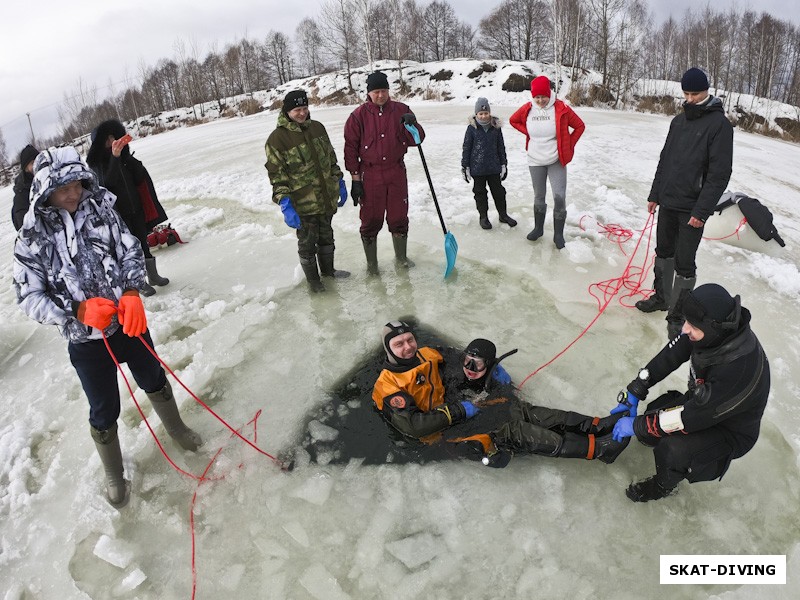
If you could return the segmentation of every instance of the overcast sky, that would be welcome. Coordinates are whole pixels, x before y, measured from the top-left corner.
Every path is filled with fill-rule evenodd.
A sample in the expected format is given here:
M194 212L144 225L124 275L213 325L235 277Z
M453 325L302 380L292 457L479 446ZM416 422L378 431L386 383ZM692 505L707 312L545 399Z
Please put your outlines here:
M175 56L176 39L194 43L203 57L216 40L219 48L244 37L261 38L274 28L293 36L295 27L304 16L316 16L321 0L282 1L270 0L140 0L126 3L97 0L74 0L70 1L40 0L31 3L6 0L3 4L0 20L0 122L10 155L18 153L28 129L26 114L30 112L35 131L47 121L52 123L55 107L66 94L77 90L79 78L88 85L102 88L129 78L136 79L140 61L151 66L159 59ZM735 4L771 14L800 24L800 9L796 0L717 0L712 4L718 9ZM449 0L460 18L477 28L479 20L499 4L499 0ZM689 0L647 0L657 23L662 21L671 13L679 19L688 7L701 8L705 3ZM427 5L427 0L418 0L419 5Z

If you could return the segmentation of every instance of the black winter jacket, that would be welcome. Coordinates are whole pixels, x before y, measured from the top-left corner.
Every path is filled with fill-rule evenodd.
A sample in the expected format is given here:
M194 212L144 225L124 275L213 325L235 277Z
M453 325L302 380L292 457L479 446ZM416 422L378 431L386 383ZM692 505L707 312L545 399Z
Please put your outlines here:
M96 173L99 185L103 186L117 197L115 208L126 222L135 214L144 212L148 230L167 220L166 214L158 199L152 180L147 170L141 162L133 156L128 146L124 147L119 158L113 156L111 149L105 147L106 140L110 134L117 140L125 134L125 128L120 122L113 119L102 123L95 129L93 142L87 154L87 164ZM142 198L140 189L146 189L146 198ZM148 209L145 211L144 202L148 202Z
M712 96L706 104L694 105L684 104L684 112L673 118L660 158L648 200L669 209L690 213L693 217L705 221L709 218L728 184L732 170L733 140L733 129L724 113L721 100Z
M743 307L739 329L719 346L696 351L687 335L683 335L663 348L659 354L648 363L649 377L645 385L649 388L665 378L689 359L690 363L689 389L675 405L684 407L681 414L683 429L669 433L663 430L657 414L646 414L635 417L634 430L639 440L650 445L665 435L684 435L714 427L722 431L733 452L732 458L738 458L750 450L758 438L761 419L767 402L770 386L770 372L767 358L757 338L750 328L750 313Z
M13 188L14 194L12 213L12 221L16 231L22 227L24 217L28 210L30 202L30 190L33 180L33 175L23 170L15 179Z
M501 173L501 167L508 164L501 125L497 118L492 117L490 125L487 129L477 123L475 117L471 117L465 135L462 150L461 166L469 168L472 176L480 176L497 175Z

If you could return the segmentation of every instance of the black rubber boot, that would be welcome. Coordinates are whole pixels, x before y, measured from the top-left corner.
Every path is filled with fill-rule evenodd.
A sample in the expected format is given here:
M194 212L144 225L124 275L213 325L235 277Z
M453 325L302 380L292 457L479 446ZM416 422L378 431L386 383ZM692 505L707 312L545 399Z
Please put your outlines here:
M144 285L139 291L142 296L148 297L152 296L156 294L155 288L145 281Z
M696 277L686 278L680 275L675 275L675 281L670 300L668 313L666 317L668 340L672 340L680 334L684 321L682 306L684 299L694 287L696 282Z
M487 230L488 230L492 229L492 225L488 218L488 214L481 214L479 218L479 223L482 229Z
M653 284L654 292L648 299L637 301L634 306L639 310L646 313L658 311L665 311L669 309L669 300L672 294L674 278L674 258L656 258L654 268L654 282Z
M410 268L415 266L415 263L407 257L407 235L403 234L392 234L392 237L395 254L396 263L403 268Z
M626 490L626 496L631 500L635 502L644 502L661 499L670 495L674 492L675 488L666 488L659 482L657 474L651 477L636 483L631 484Z
M145 258L148 283L155 286L164 286L168 284L170 279L160 276L157 270L155 257Z
M625 438L619 442L614 440L611 433L599 437L595 437L595 443L594 454L593 458L597 459L607 464L613 463L616 459L628 445L630 441L630 437Z
M338 270L334 268L334 246L332 245L318 247L317 258L319 265L319 271L322 276L338 278L345 278L350 276L350 271Z
M118 428L116 423L110 428L102 431L90 426L90 432L104 468L107 501L115 508L122 508L129 502L130 486L123 476L123 469L122 456L118 436Z
M564 217L554 218L554 235L553 240L555 245L558 250L565 248L564 229L566 219L566 215L562 216Z
M379 273L378 269L377 248L377 238L368 238L362 237L362 243L365 253L367 261L367 269L369 275L378 275Z
M312 293L316 293L325 291L325 288L320 279L320 275L318 269L316 257L308 258L304 257L300 257L300 263L304 273L310 289Z
M202 444L202 438L182 421L169 381L161 390L147 394L157 415L161 420L169 436L177 442L183 449L195 452Z
M526 236L528 240L533 241L537 240L543 236L544 230L544 225L546 213L546 209L544 210L539 210L534 207L535 228Z
M508 225L513 228L517 225L517 221L510 216L506 213L504 213L499 215L499 221Z

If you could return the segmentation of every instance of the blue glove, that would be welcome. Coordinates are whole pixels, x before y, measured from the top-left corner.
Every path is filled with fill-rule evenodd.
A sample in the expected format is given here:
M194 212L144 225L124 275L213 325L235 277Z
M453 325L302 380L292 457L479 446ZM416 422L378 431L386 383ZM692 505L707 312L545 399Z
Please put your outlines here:
M338 202L338 206L341 207L345 204L348 198L348 194L344 180L341 177L339 180L339 189L340 201Z
M464 409L466 414L466 418L469 419L476 415L480 412L479 408L475 406L472 402L467 401L463 401L460 403Z
M618 395L617 399L618 401L618 405L610 411L610 414L616 414L622 412L628 411L630 416L633 417L637 416L637 412L638 404L640 400L629 391L621 390Z
M300 229L301 225L301 219L292 205L289 196L284 196L280 201L280 206L283 213L285 223L288 226L295 229Z
M500 175L501 177L501 181L505 180L507 176L507 167L506 165L502 165L501 167L501 171Z
M634 417L622 417L617 422L614 427L612 435L614 441L620 442L624 439L634 436L633 424L634 422Z
M421 140L419 132L416 126L411 124L406 123L404 126L411 134L414 140L417 145L421 144Z
M512 380L510 375L507 372L502 366L498 364L494 367L493 376L494 380L501 384L511 384Z

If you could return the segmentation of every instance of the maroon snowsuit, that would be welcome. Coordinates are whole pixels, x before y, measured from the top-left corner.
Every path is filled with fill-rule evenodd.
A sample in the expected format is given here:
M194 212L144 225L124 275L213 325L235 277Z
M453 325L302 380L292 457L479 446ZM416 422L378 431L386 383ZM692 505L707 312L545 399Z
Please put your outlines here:
M365 193L360 202L361 238L375 238L382 227L385 216L390 233L405 235L408 231L408 187L404 159L408 146L416 145L412 136L405 128L401 121L402 115L412 112L406 104L389 100L380 108L369 99L350 114L344 129L345 144L344 153L346 170L355 175L360 175ZM421 139L425 137L422 127L417 124Z

